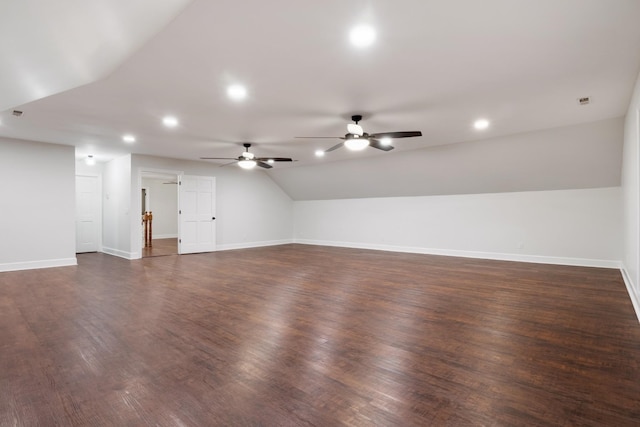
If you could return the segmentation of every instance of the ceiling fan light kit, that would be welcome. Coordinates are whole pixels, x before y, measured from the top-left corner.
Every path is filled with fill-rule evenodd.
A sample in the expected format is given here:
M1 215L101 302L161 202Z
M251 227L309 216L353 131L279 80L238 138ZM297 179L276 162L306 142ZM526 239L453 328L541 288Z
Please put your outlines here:
M253 160L249 159L246 159L238 161L238 166L239 166L244 169L253 169L256 165L257 167L257 162Z
M347 127L348 133L355 135L362 136L364 132L362 127L360 125L356 124L348 124Z
M351 150L354 151L359 151L364 149L368 146L370 145L370 141L368 139L364 138L358 138L354 137L354 138L347 139L344 144L346 148Z

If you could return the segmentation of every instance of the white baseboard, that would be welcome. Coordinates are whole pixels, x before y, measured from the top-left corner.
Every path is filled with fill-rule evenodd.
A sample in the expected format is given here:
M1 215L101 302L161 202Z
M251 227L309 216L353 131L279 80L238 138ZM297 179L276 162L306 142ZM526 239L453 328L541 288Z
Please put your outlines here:
M37 269L68 266L73 266L77 265L77 257L72 258L56 259L21 262L0 264L0 272L16 271L23 270Z
M472 258L497 260L549 264L593 267L610 268L620 269L621 265L620 261L614 260L585 259L581 258L557 257L531 255L500 253L446 249L427 248L372 244L367 244L348 242L325 241L302 239L295 239L293 243L327 246L341 247L399 252Z
M179 236L176 234L163 234L159 235L155 234L153 236L154 241L156 239L165 239L172 238L176 238Z
M273 246L288 244L294 243L293 239L286 239L282 240L276 240L266 241L252 242L233 244L217 245L216 250L219 251L242 249L262 247Z
M640 295L633 289L635 289L633 281L625 268L621 267L620 269L622 276L633 306L635 312L639 322L640 322Z
M140 255L134 252L128 252L116 249L103 246L102 248L102 252L111 255L127 259L129 260L138 259L140 258Z

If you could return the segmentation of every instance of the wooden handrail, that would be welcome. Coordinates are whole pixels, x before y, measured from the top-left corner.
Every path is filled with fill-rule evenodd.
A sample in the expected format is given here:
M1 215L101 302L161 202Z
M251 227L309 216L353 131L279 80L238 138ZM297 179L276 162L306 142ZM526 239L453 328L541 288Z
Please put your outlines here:
M152 247L152 224L153 216L151 211L146 211L142 216L142 220L144 227L144 240L145 242L144 247Z

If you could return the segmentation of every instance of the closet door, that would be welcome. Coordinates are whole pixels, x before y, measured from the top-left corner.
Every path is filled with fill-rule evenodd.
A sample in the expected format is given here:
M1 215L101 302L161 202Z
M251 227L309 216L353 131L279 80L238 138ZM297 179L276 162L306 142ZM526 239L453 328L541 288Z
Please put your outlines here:
M97 252L99 248L100 220L100 197L99 180L97 176L76 176L76 253Z
M181 176L179 180L179 231L178 250L180 254L216 251L215 205L215 177L191 176Z

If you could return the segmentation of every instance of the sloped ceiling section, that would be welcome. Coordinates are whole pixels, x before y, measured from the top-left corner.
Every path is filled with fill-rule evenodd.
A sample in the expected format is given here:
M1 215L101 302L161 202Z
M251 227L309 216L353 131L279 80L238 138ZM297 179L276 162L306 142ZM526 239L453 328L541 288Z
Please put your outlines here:
M373 157L327 163L322 165L273 170L268 173L293 200L320 200L353 198L469 194L609 187L620 186L624 119L620 117L584 124L490 139L387 154L383 157Z
M619 117L626 113L640 66L640 0L366 0L362 1L236 0L57 0L3 0L0 9L0 137L74 145L78 159L91 155L100 163L130 154L194 160L206 157L236 158L243 150L242 142L250 142L256 156L292 157L298 162L276 164L270 174L295 200L515 191L598 187L618 184L620 155ZM352 114L362 114L365 133L422 130L423 136L396 140L391 153L369 148L357 153L342 148L316 158L315 150L325 150L340 141ZM371 24L377 35L372 46L360 49L348 42L351 29L360 24ZM226 95L229 84L243 84L249 93L244 100L232 100ZM166 115L176 116L180 125L168 129L161 122ZM477 131L472 124L480 117L492 122L484 131ZM14 116L8 105L25 111L21 117ZM225 160L212 160L209 167L217 169ZM585 96L591 100L586 106L577 101Z
M107 75L178 15L193 0L90 0L58 0L54 1L23 0L0 2L0 16L5 17L0 28L0 50L3 59L0 63L0 111L4 110L93 82Z

